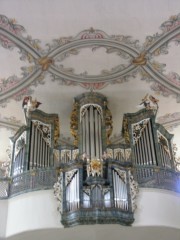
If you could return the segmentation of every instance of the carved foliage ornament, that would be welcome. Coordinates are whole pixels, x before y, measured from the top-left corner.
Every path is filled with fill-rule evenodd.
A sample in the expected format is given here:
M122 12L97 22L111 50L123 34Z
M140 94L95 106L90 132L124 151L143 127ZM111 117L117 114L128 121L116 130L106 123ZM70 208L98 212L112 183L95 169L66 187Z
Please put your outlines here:
M111 112L107 106L106 104L105 108L106 106L105 113L105 121L106 133L106 137L107 145L111 143L110 141L110 137L112 133L113 129L113 125L112 116Z
M54 189L54 195L58 202L58 206L57 209L61 214L63 209L62 208L63 204L62 200L63 202L63 174L61 171L60 174L56 183L55 183L53 187Z
M74 138L74 145L77 146L78 144L78 104L76 101L73 105L73 108L70 119L70 127L71 133Z
M132 124L133 138L134 145L136 142L137 144L138 139L140 138L143 131L147 125L147 123L148 123L150 119L148 118L149 119L144 119L138 122L139 123Z
M129 177L130 189L131 195L132 209L133 213L137 207L136 204L136 198L139 191L138 184L134 179L133 176L129 170Z

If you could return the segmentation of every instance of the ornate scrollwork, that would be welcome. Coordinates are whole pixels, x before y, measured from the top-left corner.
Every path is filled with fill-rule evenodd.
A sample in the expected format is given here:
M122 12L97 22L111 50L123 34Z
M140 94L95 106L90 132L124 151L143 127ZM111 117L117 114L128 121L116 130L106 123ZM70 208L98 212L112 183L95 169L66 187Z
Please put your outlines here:
M9 177L11 165L11 162L8 160L4 161L2 164L1 162L0 169L0 173L2 172L3 177ZM1 178L1 174L0 175Z
M147 125L148 121L149 123L149 117L148 119L144 119L138 122L139 123L132 124L133 138L134 143L137 143L138 139L140 138L143 131Z
M134 179L133 176L129 170L129 177L130 185L131 199L132 205L132 209L133 213L135 211L137 207L136 202L136 198L139 191L138 184Z
M54 189L54 195L56 198L58 202L58 205L57 210L61 213L62 213L63 207L63 175L61 171L57 181L54 185L53 187Z
M0 102L4 104L8 101L9 97L14 97L18 102L26 93L26 95L33 91L28 87L34 83L39 83L43 81L36 81L48 71L50 73L52 81L57 81L61 84L72 85L79 85L87 89L93 88L98 89L104 88L108 83L122 83L138 73L142 73L142 78L147 81L151 80L155 82L153 89L160 92L165 95L175 95L179 101L179 93L178 78L176 77L177 83L174 78L163 75L161 69L157 69L151 61L153 57L168 53L169 43L172 41L178 45L180 41L180 29L179 24L180 14L172 16L160 26L162 32L147 37L144 44L141 46L138 40L133 40L131 36L115 35L110 36L101 30L91 28L81 32L74 37L61 37L57 39L53 39L52 43L47 44L49 49L42 49L40 46L40 40L34 39L29 35L24 38L23 34L25 30L24 27L16 23L15 19L8 19L5 15L0 15L0 26L1 30L0 39L0 44L7 49L12 49L18 46L21 60L28 60L29 63L34 63L34 66L28 66L23 74L23 78L19 79L15 76L13 84L10 80L8 89L5 82L1 85L2 91L4 94ZM115 52L123 58L132 58L130 66L123 66L123 64L113 68L110 72L107 70L99 75L90 75L86 72L79 74L72 73L66 74L66 71L70 71L65 69L52 63L59 58L62 64L65 58L78 53L85 47L91 48L93 49L106 46L107 53ZM63 49L66 43L66 51Z
M73 160L77 160L79 155L79 149L74 149L72 152L72 158Z
M175 167L176 171L179 171L180 173L180 157L177 157L177 152L178 148L177 148L176 144L173 144L173 151L174 159Z
M37 128L38 129L42 132L42 136L49 146L51 146L51 126L50 124L46 124L36 120L32 120L32 121Z

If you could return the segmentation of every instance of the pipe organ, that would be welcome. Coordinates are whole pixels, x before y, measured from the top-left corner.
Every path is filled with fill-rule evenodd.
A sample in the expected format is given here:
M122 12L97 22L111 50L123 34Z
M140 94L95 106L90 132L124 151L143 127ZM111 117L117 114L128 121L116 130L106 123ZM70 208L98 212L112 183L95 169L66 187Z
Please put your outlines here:
M121 223L125 221L125 224L130 225L133 221L133 212L135 208L133 208L134 199L130 199L131 187L137 194L137 190L131 185L130 176L134 178L127 168L131 166L131 150L130 145L126 144L125 145L121 144L117 146L113 146L110 142L110 137L112 130L112 116L108 106L106 97L101 94L91 92L77 96L74 101L70 124L75 146L79 148L79 156L76 161L71 160L71 161L60 160L60 169L62 169L63 178L63 190L58 190L64 193L63 201L62 222L65 227L73 226L78 224L105 223ZM127 166L123 166L125 163Z
M159 187L164 188L175 187L175 167L172 146L172 137L163 126L155 122L156 112L148 103L148 108L144 108L136 113L128 113L124 114L122 129L122 133L123 141L115 144L111 143L110 138L113 128L112 114L108 107L108 102L106 97L100 93L88 92L80 95L74 98L74 102L70 119L70 130L74 139L74 145L66 145L60 144L59 137L59 123L58 114L47 114L37 109L29 110L26 116L26 125L20 128L13 138L11 138L13 145L12 157L11 176L19 175L28 170L52 168L56 171L58 181L54 186L55 190L55 194L60 204L59 210L61 214L61 222L66 227L74 226L80 224L111 223L118 223L127 225L131 225L134 220L134 212L136 208L136 197L138 193L138 185L145 187Z
M59 129L58 114L47 114L39 110L35 110L29 114L27 120L27 125L20 128L14 137L11 138L13 145L12 164L11 173L14 177L16 175L32 169L47 168L54 166L54 160L53 149L57 146L59 135Z

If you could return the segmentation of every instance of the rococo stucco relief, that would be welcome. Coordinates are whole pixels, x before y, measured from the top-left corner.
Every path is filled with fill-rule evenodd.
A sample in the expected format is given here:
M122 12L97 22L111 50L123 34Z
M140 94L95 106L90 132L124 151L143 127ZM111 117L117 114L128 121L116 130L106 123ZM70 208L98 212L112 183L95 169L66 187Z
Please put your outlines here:
M0 96L1 105L3 106L12 98L22 101L22 97L32 92L30 86L39 84L43 79L45 74L49 73L52 81L57 81L61 84L70 85L79 85L86 89L99 89L103 88L108 84L122 83L139 72L142 80L148 81L152 81L152 89L159 92L165 96L174 95L179 103L180 99L180 76L176 72L171 72L166 75L163 72L166 65L156 61L156 57L164 54L168 54L170 42L174 42L178 46L180 42L180 14L170 17L167 21L161 24L160 29L160 33L156 33L152 36L147 36L143 45L140 45L138 40L134 40L131 36L116 35L110 36L102 31L91 28L83 31L74 37L62 37L52 40L52 43L48 43L44 49L41 46L41 41L33 38L27 34L25 37L25 28L17 23L14 19L8 19L6 16L0 15L0 41L3 48L10 50L17 47L19 51L19 56L22 61L28 61L30 66L22 67L22 79L15 76L10 76L6 79L1 79L0 86L1 91ZM107 54L116 53L119 57L119 64L110 70L102 69L99 75L93 75L86 72L78 74L72 67L64 68L63 61L67 58L69 58L73 55L77 55L85 48L91 48L92 52L100 48L105 48ZM126 60L124 64L121 64L122 60Z

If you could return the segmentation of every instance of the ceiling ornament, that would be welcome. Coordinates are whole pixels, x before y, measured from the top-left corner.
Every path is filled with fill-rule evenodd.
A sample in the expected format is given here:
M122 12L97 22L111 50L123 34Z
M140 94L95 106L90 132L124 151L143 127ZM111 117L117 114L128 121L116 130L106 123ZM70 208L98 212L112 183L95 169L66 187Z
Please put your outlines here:
M25 36L25 30L23 26L16 24L16 20L8 19L6 16L0 15L0 43L2 47L11 50L15 48L19 48L20 59L29 63L28 67L22 67L22 79L15 76L11 76L6 79L0 79L0 102L3 107L12 98L17 101L21 100L25 95L29 95L33 92L30 87L34 85L42 84L47 73L52 81L57 81L61 84L70 85L79 85L86 89L101 89L105 87L109 84L122 83L134 77L139 73L141 74L141 79L152 83L151 89L165 96L174 95L179 103L180 101L180 76L176 73L172 73L164 74L165 64L158 63L155 58L160 55L167 54L170 47L168 43L173 42L178 46L180 42L180 15L173 16L167 21L160 25L161 33L157 33L152 36L147 36L144 43L141 47L138 40L133 40L130 36L116 35L109 36L105 32L91 28L83 31L74 37L62 37L58 39L54 39L51 44L47 44L46 49L42 49L40 45L40 40L33 39L29 35ZM105 49L106 54L115 53L119 58L119 63L111 69L101 69L100 74L89 74L86 70L81 73L77 73L75 69L71 67L65 67L64 62L66 59L79 54L86 48L90 48L93 52L100 48ZM123 60L126 62L122 64Z
M173 131L174 128L179 126L180 124L180 112L176 112L171 114L170 113L166 114L165 115L160 117L156 120L158 120L158 123L162 124L167 130L172 131Z
M23 125L21 121L16 119L16 118L12 116L10 117L2 117L0 114L0 128L6 128L6 129L11 131L14 132L15 132Z

